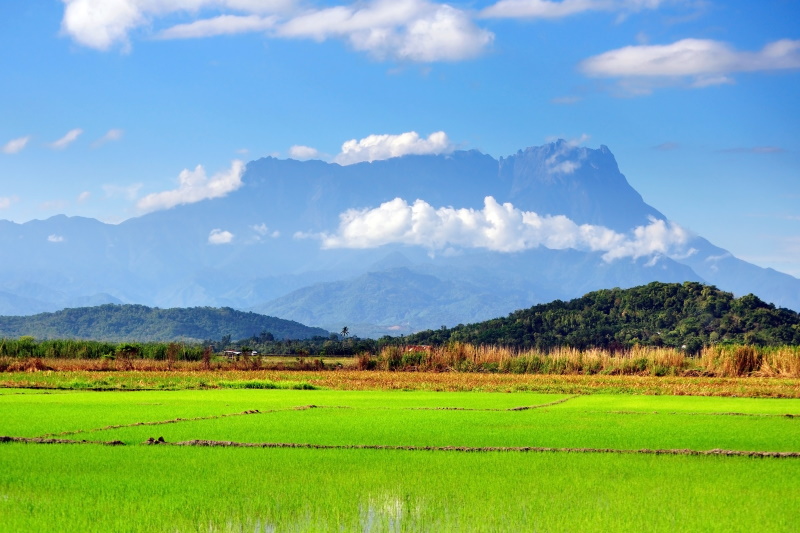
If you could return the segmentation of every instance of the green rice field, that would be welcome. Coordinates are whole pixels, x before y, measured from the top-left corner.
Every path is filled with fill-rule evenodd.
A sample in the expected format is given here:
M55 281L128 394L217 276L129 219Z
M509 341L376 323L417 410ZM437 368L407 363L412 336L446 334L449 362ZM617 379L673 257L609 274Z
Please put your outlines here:
M165 391L77 391L0 388L0 436L13 437L0 444L0 531L738 531L797 531L800 515L800 399L469 392L217 389Z

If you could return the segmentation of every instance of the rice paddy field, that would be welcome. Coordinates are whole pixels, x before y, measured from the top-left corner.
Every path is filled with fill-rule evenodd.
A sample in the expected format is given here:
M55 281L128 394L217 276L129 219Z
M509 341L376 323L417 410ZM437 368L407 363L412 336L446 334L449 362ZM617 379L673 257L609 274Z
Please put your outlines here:
M604 389L546 391L478 386L463 392L404 386L344 391L295 374L272 380L222 376L200 388L141 390L75 390L73 376L40 376L39 388L24 388L8 375L0 398L0 531L682 531L796 531L800 516L800 398L762 397L622 394ZM132 377L118 376L122 383L136 384ZM776 384L777 390L792 391L792 385Z

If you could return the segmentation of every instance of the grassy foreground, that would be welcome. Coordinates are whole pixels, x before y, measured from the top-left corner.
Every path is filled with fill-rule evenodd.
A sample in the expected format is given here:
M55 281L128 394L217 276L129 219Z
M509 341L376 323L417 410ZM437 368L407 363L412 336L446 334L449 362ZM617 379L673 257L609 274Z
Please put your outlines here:
M270 390L221 388L212 390L97 391L0 389L0 435L60 439L61 444L0 442L0 531L779 531L794 531L800 518L800 399L575 394L404 391L400 390ZM735 452L795 452L791 457L689 454L719 449ZM199 441L225 441L227 446L197 446ZM234 443L268 444L274 447L237 447ZM116 447L83 441L118 441ZM488 447L505 447L505 451L481 451ZM521 451L533 447L562 451ZM165 444L145 444L162 437Z
M2 447L0 483L0 531L540 531L794 531L800 516L796 507L800 462L726 457L599 456L580 454L421 453L374 450L324 450L142 447L52 446L13 444Z

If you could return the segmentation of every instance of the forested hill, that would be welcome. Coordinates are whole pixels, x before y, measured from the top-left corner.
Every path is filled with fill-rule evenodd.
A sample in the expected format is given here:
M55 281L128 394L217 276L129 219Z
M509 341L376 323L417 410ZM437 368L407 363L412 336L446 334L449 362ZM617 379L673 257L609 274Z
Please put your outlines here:
M679 283L653 283L628 289L599 290L566 302L558 300L511 313L508 317L447 329L424 331L408 337L408 342L414 344L435 344L458 341L480 344L545 349L567 346L583 349L594 347L615 349L641 345L683 347L694 353L704 345L721 342L744 343L763 345L800 344L800 314L768 304L751 294L738 298L715 287L694 282Z
M15 338L26 334L39 339L69 338L98 340L114 342L131 341L141 342L182 340L188 341L218 340L228 336L234 340L263 335L277 340L290 339L307 339L317 336L328 337L330 333L320 328L312 328L296 322L249 312L242 312L225 307L221 308L201 307L164 309L135 305L108 305L66 309L52 313L43 313L31 316L0 316L0 338Z

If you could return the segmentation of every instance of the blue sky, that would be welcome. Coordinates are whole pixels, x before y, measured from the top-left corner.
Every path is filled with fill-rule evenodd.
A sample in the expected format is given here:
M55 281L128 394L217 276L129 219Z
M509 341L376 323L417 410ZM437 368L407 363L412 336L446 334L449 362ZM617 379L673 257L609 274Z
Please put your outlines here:
M498 158L561 136L593 148L606 144L616 156L622 172L647 201L677 223L746 260L800 277L800 4L794 0L734 1L696 0L513 0L442 3L429 0L326 2L286 0L5 0L0 7L0 218L22 222L63 213L116 222L165 206L164 193L180 201L199 198L235 178L243 162L265 156L317 158L344 163L401 154L475 148Z

